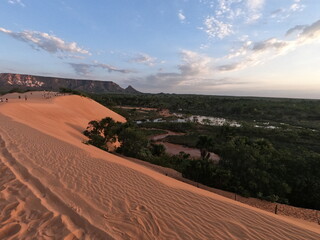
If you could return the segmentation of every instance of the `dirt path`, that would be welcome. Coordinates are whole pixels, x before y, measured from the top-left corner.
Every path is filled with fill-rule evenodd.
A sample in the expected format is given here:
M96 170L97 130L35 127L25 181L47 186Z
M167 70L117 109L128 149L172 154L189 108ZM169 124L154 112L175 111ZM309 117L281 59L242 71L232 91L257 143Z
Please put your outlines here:
M182 145L165 142L164 140L167 136L186 135L186 133L180 133L167 130L163 130L168 132L164 134L155 135L150 138L151 140L155 141L155 143L164 145L168 154L177 155L181 152L186 152L184 153L190 154L191 157L198 158L200 157L200 153L199 149L195 148L186 147ZM221 158L216 154L212 152L210 152L210 159L213 161L218 162ZM159 130L161 129L156 129Z
M185 133L180 133L167 130L163 130L164 131L168 132L166 133L152 136L150 139L154 141L161 141L168 136L181 135L185 135ZM163 129L153 129L156 130L161 130Z

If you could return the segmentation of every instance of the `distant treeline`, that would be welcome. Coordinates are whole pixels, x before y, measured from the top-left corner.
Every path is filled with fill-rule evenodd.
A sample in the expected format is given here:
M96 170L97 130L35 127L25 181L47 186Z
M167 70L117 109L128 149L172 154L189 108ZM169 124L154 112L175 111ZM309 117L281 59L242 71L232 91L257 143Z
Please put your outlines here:
M281 98L266 98L244 97L232 97L218 96L196 95L164 94L142 94L138 95L130 94L95 94L90 96L95 100L104 105L111 106L119 105L122 106L130 106L149 107L163 109L168 109L172 112L206 116L222 117L237 120L256 120L288 123L306 127L306 126L320 129L320 100L289 99Z
M9 93L25 93L33 90L29 89L25 89L13 88L13 89L6 91L0 90L0 95L8 94Z
M1 91L0 89L0 95L4 94L13 93L25 93L31 91L38 91L40 90L29 88L24 89L18 88L13 88L13 89L6 91ZM69 88L60 87L59 90L60 93L67 93L77 95L84 96L88 96L87 94L81 91L73 90Z

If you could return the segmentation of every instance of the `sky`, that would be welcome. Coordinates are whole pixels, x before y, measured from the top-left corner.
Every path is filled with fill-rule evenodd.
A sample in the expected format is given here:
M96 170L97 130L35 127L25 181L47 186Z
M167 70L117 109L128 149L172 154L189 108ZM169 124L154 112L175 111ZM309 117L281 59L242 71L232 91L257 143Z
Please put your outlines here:
M77 0L0 0L0 72L6 72L71 78L113 81L123 87L131 85L139 91L151 93L183 93L215 95L315 98L320 99L320 0L97 0L93 1Z

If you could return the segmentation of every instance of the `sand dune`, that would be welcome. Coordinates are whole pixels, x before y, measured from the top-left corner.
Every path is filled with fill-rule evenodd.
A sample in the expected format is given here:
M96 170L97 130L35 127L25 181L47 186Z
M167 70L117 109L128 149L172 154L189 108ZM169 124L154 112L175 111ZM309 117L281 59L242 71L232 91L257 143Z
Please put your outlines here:
M318 225L265 212L172 179L153 170L100 150L82 143L84 137L81 133L91 120L109 116L119 121L125 121L124 118L89 99L77 96L65 96L48 99L43 99L40 93L28 94L28 101L17 99L17 95L8 95L9 103L0 103L0 230L0 239L291 239L320 239L320 230Z

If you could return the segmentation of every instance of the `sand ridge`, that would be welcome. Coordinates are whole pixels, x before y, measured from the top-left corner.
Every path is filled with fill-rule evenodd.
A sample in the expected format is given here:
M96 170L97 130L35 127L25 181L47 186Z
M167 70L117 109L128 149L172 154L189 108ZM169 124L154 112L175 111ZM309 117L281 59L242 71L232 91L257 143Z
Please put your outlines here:
M28 100L23 102L9 99L9 103L0 103L1 170L11 174L1 175L1 181L7 186L14 180L29 192L19 191L20 196L0 187L1 203L5 198L6 204L17 201L22 204L18 206L26 212L37 211L36 220L48 215L47 220L38 220L47 223L49 233L59 239L76 237L82 239L320 239L320 231L317 225L308 225L301 221L280 216L276 216L172 179L150 169L82 143L84 138L81 132L90 120L109 116L119 121L126 121L122 117L89 99L78 96L63 96L47 100L39 99ZM8 219L0 222L0 233L8 234L13 238L23 238L27 236L24 230L33 223L25 221L23 227L16 225L16 221L21 221L12 211L0 204L1 215ZM27 203L32 198L41 203L41 208ZM40 232L35 231L33 236L44 236L44 231ZM66 229L58 236L57 228Z

